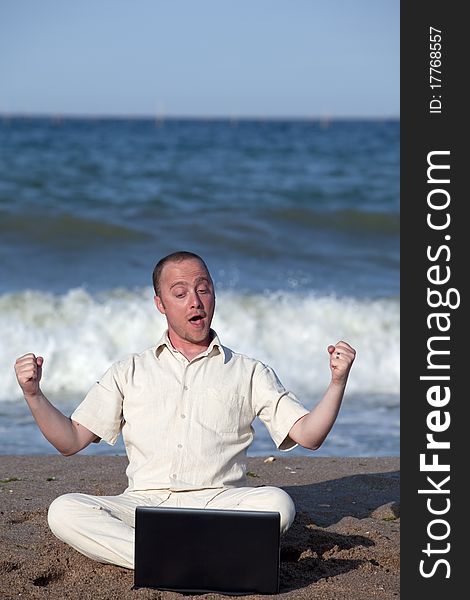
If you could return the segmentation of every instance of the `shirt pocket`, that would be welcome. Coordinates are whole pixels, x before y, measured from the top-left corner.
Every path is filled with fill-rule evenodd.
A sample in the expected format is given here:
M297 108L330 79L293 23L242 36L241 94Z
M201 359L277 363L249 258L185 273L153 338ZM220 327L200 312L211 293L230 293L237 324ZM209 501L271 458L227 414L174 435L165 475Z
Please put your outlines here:
M244 396L233 392L230 388L222 387L208 387L197 396L197 404L195 412L196 421L203 427L218 434L235 433L239 431L242 426L242 416Z

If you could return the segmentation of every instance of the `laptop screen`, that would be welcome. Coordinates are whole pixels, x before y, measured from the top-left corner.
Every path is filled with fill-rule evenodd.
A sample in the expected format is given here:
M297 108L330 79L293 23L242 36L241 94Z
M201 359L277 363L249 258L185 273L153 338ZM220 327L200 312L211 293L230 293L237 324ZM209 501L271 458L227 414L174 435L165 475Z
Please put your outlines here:
M135 535L135 560L134 587L150 587L158 589L197 593L214 592L230 594L275 593L279 591L280 535L280 516L278 512L260 511L153 507L137 507L136 512Z

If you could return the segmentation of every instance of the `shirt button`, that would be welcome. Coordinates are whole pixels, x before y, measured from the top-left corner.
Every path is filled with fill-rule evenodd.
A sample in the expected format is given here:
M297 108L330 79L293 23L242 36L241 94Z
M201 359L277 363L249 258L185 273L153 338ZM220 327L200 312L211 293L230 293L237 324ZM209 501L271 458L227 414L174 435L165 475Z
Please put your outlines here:
M180 449L183 447L182 444L178 444L177 447Z
M172 474L171 477L174 479L176 479L176 474Z
M185 414L181 414L181 418L184 419L186 418L186 415Z
M186 392L189 388L186 384L183 388Z

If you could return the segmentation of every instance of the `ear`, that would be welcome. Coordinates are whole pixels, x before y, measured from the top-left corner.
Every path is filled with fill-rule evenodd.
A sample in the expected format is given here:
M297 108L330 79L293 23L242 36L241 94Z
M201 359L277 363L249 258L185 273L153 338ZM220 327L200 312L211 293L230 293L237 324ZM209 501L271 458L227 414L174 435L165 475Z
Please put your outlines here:
M160 297L158 296L154 296L154 302L156 307L160 313L165 314L166 314L166 311L163 303Z

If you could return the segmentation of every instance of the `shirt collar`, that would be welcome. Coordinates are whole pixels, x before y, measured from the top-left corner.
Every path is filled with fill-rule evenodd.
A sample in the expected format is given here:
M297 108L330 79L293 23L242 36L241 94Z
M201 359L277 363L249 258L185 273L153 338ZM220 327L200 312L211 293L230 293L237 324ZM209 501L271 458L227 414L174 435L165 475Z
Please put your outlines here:
M224 354L225 359L226 355L225 349L220 342L219 338L216 332L211 328L211 333L212 339L207 349L198 356L207 356L214 353L220 353ZM173 346L169 338L168 329L166 329L163 333L160 339L155 347L155 354L158 359L164 347L166 346L168 350L174 354L180 354Z

